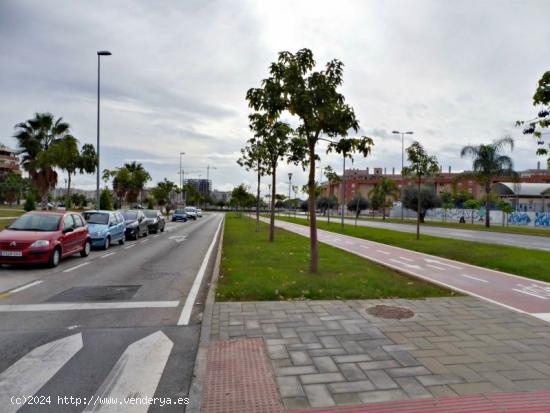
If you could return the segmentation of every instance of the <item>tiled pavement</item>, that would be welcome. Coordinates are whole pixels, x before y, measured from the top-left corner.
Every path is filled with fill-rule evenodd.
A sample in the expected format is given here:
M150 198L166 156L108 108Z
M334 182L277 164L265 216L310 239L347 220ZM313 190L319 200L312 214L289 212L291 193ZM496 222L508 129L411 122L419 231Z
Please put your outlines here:
M285 409L318 408L353 404L498 392L514 392L550 389L550 324L471 297L421 299L419 300L390 300L218 303L214 306L211 330L211 341L225 341L233 338L263 337L273 369L278 390ZM381 319L368 314L365 309L380 304L410 308L415 314L413 318L398 320Z

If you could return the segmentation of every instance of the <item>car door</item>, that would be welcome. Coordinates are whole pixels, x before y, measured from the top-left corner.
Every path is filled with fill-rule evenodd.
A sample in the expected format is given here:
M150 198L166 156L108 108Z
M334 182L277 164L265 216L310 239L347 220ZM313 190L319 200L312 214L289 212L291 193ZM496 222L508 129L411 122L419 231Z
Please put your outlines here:
M111 222L113 225L113 230L114 234L113 235L113 239L120 240L121 238L122 240L124 228L123 230L123 225L121 225L121 221L117 212L111 214Z
M85 244L87 236L87 231L85 222L83 218L78 214L72 214L75 225L75 231L74 229L75 237L75 242L74 249L79 250L83 248Z
M126 227L124 217L118 211L116 214L117 218L118 226L121 238L121 239L125 237L125 231Z
M139 228L141 233L144 234L147 232L148 232L148 226L145 215L142 211L138 211L138 216Z
M63 216L62 232L61 243L62 245L63 255L65 255L73 253L75 248L75 240L77 236L75 234L75 225L74 220L71 213Z

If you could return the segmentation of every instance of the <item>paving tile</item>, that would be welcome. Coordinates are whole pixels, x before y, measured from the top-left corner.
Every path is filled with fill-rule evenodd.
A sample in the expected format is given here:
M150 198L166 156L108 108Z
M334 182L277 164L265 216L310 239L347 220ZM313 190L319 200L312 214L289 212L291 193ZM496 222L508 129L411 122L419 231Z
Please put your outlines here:
M297 376L285 376L276 378L276 383L282 398L298 397L305 396L304 392Z
M295 410L309 408L309 404L307 398L305 397L297 397L293 398L284 398L282 399L284 407L287 410Z
M399 400L408 399L408 396L401 390L397 389L395 390L381 390L373 391L358 393L360 398L363 403L370 403L383 402L395 400Z
M295 366L305 365L309 365L313 364L313 363L309 355L306 351L289 351L289 354L292 361Z
M439 375L421 376L417 377L420 382L425 386L430 386L444 384L452 384L461 383L465 381L461 378L452 374L437 374Z
M458 395L448 386L446 385L436 385L434 386L427 386L426 389L435 397L450 397Z
M276 370L276 376L295 375L312 374L317 372L316 368L312 365L310 366L287 367L281 367Z
M365 379L366 377L362 370L354 363L342 363L338 365L339 369L348 381L352 381L361 380Z
M493 392L498 389L491 383L487 382L479 382L477 383L450 384L450 387L459 395L463 395L480 394Z
M412 377L401 377L395 379L395 380L401 388L409 397L414 399L421 398L429 398L433 395L422 385L419 382L416 378Z
M401 367L399 363L394 360L387 360L383 361L377 361L363 362L358 364L361 369L365 371L372 370L384 369L389 368Z
M305 385L310 384L329 383L345 381L345 379L341 373L318 373L316 374L309 374L301 375L300 378L301 382Z
M366 354L354 354L352 355L338 356L334 356L333 358L336 363L352 363L369 361L372 359Z
M313 384L304 386L304 390L306 394L308 400L311 407L316 407L318 408L335 406L336 404L330 393L325 385L321 384Z
M320 373L333 372L337 372L339 371L337 366L334 362L330 356L323 356L319 357L314 357L312 358L313 362L317 368Z
M390 376L395 377L417 376L422 375L428 375L432 374L426 367L422 366L417 366L413 367L392 368L385 370Z
M378 389L388 389L397 388L398 386L386 372L382 370L366 370L365 373L369 379L374 385Z
M368 380L363 380L359 381L334 383L329 384L328 387L331 393L346 393L370 391L375 389L373 384Z
M362 403L361 402L361 400L358 394L359 393L332 393L332 396L334 400L338 406L353 405Z

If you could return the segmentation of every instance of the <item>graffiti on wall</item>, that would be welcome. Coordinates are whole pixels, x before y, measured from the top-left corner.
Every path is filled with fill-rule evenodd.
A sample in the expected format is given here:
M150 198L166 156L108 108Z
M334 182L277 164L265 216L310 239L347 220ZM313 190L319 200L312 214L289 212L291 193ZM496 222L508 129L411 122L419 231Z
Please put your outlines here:
M435 208L427 211L426 218L434 220L441 220L445 219L448 221L454 221L458 222L462 216L468 221L471 221L473 213L473 217L474 221L478 221L483 218L479 210L465 209L460 209L454 208L445 210L441 208Z
M550 226L550 213L544 212L537 212L535 218L535 227L544 227L549 228Z

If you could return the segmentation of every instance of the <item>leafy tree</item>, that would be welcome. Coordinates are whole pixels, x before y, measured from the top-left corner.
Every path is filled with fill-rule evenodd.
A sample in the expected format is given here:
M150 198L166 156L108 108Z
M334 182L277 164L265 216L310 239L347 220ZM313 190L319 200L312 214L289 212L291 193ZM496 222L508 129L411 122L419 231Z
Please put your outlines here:
M517 121L515 126L521 126L527 124L527 126L523 129L523 133L527 135L532 135L537 141L538 148L536 152L537 155L549 155L550 143L545 147L546 143L544 135L548 135L547 128L550 127L550 71L546 71L538 82L538 86L533 97L533 106L540 105L540 109L536 117L528 121ZM550 156L547 160L548 167L550 168Z
M231 199L231 203L236 209L237 215L241 217L241 213L239 213L239 207L242 211L246 207L254 203L256 198L248 192L248 188L245 184L241 184L232 190Z
M195 186L192 185L188 183L183 186L183 191L185 194L185 199L187 204L190 205L199 205L201 201L201 195Z
M462 189L453 193L452 197L453 197L455 205L458 208L462 208L464 203L468 200L473 199L474 197L469 191L465 190Z
M256 217L256 232L260 232L260 193L261 177L267 174L269 167L273 165L268 162L268 154L266 151L266 143L261 139L254 138L249 141L249 145L241 149L241 158L236 162L241 166L246 168L246 170L254 170L257 176ZM270 241L273 241L274 233L274 229L271 228L271 222L270 225ZM271 185L275 185L274 181Z
M372 211L372 216L374 220L375 210L379 210L383 206L384 202L384 199L379 192L374 191L370 190L372 191L369 191L369 201L370 207Z
M336 207L338 203L336 198L331 192L333 184L334 185L341 182L341 179L337 173L333 170L331 166L327 166L324 170L324 175L327 180L329 184L329 194L327 197L327 208L328 214L327 219L327 223L330 224L330 213L332 208ZM332 204L332 200L335 200L335 205Z
M403 173L404 176L410 176L417 180L417 204L415 208L405 205L405 201L402 202L405 206L416 211L417 213L417 223L416 238L420 239L420 222L423 221L422 211L425 211L424 204L422 197L424 194L421 190L422 178L426 176L435 175L439 170L438 162L436 157L428 155L422 145L418 142L415 142L406 149L408 160L410 165L404 168Z
M27 191L29 187L29 183L26 179L22 178L20 174L13 172L9 172L4 176L4 180L0 181L0 197L6 202L11 204L15 202L19 204L21 198L23 193Z
M21 162L24 169L29 172L29 175L36 189L43 204L46 205L48 195L52 188L56 187L58 175L53 165L49 163L49 157L39 156L44 152L48 151L51 146L57 142L71 136L69 123L63 122L62 118L55 119L51 113L36 113L34 118L30 119L15 126L16 132L14 136L18 143L18 147L21 154Z
M249 104L255 111L262 111L272 120L277 118L286 111L297 118L296 136L292 139L289 160L296 163L301 163L304 168L309 168L308 181L310 224L310 272L317 273L318 263L317 230L315 209L316 203L315 163L319 159L315 149L321 140L328 140L328 152L335 151L349 157L352 152L358 151L367 156L373 141L367 138L343 139L336 141L331 140L347 136L350 130L357 132L359 128L353 109L345 102L345 98L338 90L343 81L343 63L335 59L327 63L324 71L313 71L316 64L310 49L301 49L295 54L285 51L279 53L278 60L270 65L270 76L262 81L262 88L251 89L246 93Z
M485 220L485 226L490 227L490 195L493 185L493 178L501 176L507 176L516 177L517 175L513 169L513 162L511 157L502 154L502 150L508 146L513 151L514 142L511 137L505 137L494 141L490 144L483 144L475 146L469 145L462 148L461 153L461 157L471 157L473 160L473 172L464 175L473 177L484 189L486 197L485 204L486 213Z
M481 205L479 201L475 199L472 198L467 200L463 203L463 207L466 209L479 210L479 209ZM472 211L471 218L471 222L473 225L474 221L474 215Z
M370 190L375 193L382 201L382 209L383 219L384 221L386 216L385 213L386 207L388 203L399 198L400 191L395 181L390 179L384 178L380 183L376 184L374 188Z
M356 193L354 197L348 202L347 206L348 210L356 212L355 213L355 225L357 225L357 220L359 216L361 211L366 209L369 207L369 203L367 198L363 197L364 196L360 193Z
M151 194L157 202L157 204L166 208L166 213L169 213L170 207L171 197L172 193L177 189L175 182L170 181L165 178L163 181L157 183L157 185L151 190Z
M105 188L101 191L100 198L100 209L103 210L112 210L113 208L112 199L112 195L110 191L106 188Z
M405 187L402 194L402 201L404 206L416 212L418 217L419 221L423 223L427 212L430 209L439 207L442 205L441 198L436 193L434 187L425 185L420 188L410 185Z
M28 212L36 209L34 198L32 195L28 195L25 202L24 206L24 210Z

